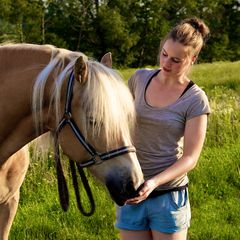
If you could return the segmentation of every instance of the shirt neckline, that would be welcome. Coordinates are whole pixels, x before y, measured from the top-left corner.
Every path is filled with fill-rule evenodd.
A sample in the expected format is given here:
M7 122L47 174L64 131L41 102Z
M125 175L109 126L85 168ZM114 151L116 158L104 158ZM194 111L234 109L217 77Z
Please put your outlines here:
M158 107L152 106L149 104L148 103L146 99L146 92L147 88L152 80L154 76L155 77L161 70L162 69L157 69L157 71L156 69L152 75L151 74L148 80L147 81L146 85L144 87L144 93L143 91L144 97L143 96L144 102L146 106L152 108L150 109L155 109L159 110L162 109L166 109L178 103L182 98L187 93L190 88L196 84L194 82L190 80L190 81L178 99L172 103L168 105L162 107Z

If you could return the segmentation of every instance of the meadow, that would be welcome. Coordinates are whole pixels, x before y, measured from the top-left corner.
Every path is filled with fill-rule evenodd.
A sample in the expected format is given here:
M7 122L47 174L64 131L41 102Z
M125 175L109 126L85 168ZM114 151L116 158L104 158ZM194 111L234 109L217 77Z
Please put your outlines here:
M212 111L209 120L207 135L203 151L196 168L189 174L190 182L189 188L192 213L192 219L188 239L193 240L238 240L240 235L240 109L240 61L236 62L220 62L209 64L201 64L194 66L190 76L193 81L203 88L208 95ZM96 203L96 213L90 217L83 217L77 209L70 179L68 179L70 191L70 206L68 212L63 212L59 204L53 156L49 154L45 161L32 160L29 170L21 190L21 196L19 208L10 234L10 240L45 240L49 239L56 240L119 240L118 231L114 228L115 216L115 206L105 188L101 185L87 172ZM122 69L120 71L126 80L136 69ZM84 205L88 207L86 197L82 191Z

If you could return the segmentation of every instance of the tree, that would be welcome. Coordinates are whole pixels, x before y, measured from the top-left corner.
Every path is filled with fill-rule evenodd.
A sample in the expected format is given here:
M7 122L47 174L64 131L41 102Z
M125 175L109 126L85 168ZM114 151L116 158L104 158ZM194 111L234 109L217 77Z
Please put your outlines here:
M211 32L211 37L208 43L199 56L199 62L208 62L222 60L238 60L240 56L240 46L239 42L240 36L240 0L201 0L197 1L189 0L177 0L173 1L161 0L0 0L0 6L1 10L0 15L0 41L13 40L19 42L24 42L44 44L50 44L76 51L81 51L91 57L98 58L108 51L113 53L114 61L115 65L122 66L126 65L134 67L139 67L147 65L154 65L158 63L157 59L160 42L171 27L184 18L194 16L202 18L210 28Z
M93 36L95 31L93 28L92 23L96 15L96 8L95 1L81 0L70 0L66 1L60 0L52 0L48 7L48 10L46 16L47 20L46 27L47 30L46 35L46 39L47 41L60 47L66 47L73 50L87 51L90 55L93 49L89 50L94 41Z
M98 46L100 50L101 55L106 52L111 51L114 56L114 62L119 63L117 64L123 65L131 63L133 59L133 56L130 51L132 47L136 42L138 40L138 36L134 33L130 31L129 25L121 14L119 9L117 8L112 9L107 6L100 6L98 16L95 22L95 26L97 27L97 33L99 42Z

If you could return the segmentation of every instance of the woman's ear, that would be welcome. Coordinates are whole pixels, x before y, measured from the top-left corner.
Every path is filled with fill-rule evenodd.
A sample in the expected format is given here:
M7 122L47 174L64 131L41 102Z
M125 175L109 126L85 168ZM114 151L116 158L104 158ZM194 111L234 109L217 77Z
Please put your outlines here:
M192 62L191 60L192 66L197 60L198 56L196 55L195 54L192 58Z

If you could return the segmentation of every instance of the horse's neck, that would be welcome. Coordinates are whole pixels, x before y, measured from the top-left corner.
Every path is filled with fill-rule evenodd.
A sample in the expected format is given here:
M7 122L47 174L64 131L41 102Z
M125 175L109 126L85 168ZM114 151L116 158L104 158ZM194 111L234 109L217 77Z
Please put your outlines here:
M0 98L0 164L13 153L36 137L35 128L33 121L31 102L33 85L38 74L49 61L51 56L50 52L45 49L41 50L40 45L33 49L28 46L21 48L22 47L8 48L0 47ZM43 130L47 132L47 129Z
M35 67L38 66L43 66L50 60L52 49L46 46L37 45L25 44L17 44L15 45L11 45L1 46L0 49L0 70L1 72L10 73L13 71L30 69Z

